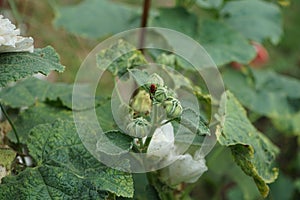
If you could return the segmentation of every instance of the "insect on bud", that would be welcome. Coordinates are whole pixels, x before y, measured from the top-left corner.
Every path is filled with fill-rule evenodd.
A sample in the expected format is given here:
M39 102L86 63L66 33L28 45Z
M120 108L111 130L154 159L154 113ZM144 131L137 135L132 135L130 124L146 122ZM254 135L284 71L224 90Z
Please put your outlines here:
M150 87L150 92L151 94L155 94L157 88L155 84L151 84Z
M139 138L142 138L147 136L150 130L150 124L145 118L141 117L133 119L132 120L128 125L126 129L127 129L128 133L128 135Z
M182 107L180 101L172 97L170 97L166 99L163 103L163 107L164 107L168 117L171 118L175 118L179 117L182 113L183 108Z

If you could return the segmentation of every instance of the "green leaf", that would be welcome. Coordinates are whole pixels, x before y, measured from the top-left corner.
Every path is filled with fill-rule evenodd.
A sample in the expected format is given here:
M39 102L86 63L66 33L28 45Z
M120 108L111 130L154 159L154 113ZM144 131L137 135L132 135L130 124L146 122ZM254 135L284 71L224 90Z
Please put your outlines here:
M274 123L280 130L284 130L291 133L300 134L300 128L299 121L300 117L300 107L298 106L300 101L300 93L294 91L300 91L300 81L296 79L278 74L272 71L264 70L256 70L252 69L249 71L243 73L239 71L227 69L223 74L223 78L227 88L232 91L242 104L249 109L257 113L268 117L272 119Z
M127 5L120 4L105 0L85 0L78 4L69 6L59 7L56 13L56 18L54 22L55 26L62 27L71 33L94 39L100 38L106 36L124 31L129 29L138 27L139 21L139 15L136 9L125 6Z
M98 139L98 143L102 144L98 146L97 150L98 150L109 155L120 155L123 153L127 153L132 147L133 143L133 139L127 135L117 130L113 130L115 131L109 131L104 133L103 137L102 137ZM113 149L112 147L112 143L115 147Z
M24 199L89 199L103 199L107 191L114 193L118 196L129 197L133 197L133 184L132 175L109 168L103 165L97 160L86 150L78 136L74 122L59 120L52 124L45 124L39 125L32 129L27 143L31 154L37 163L36 167L27 169L16 176L10 176L5 178L0 186L0 198L3 199L19 198Z
M2 166L6 168L7 169L9 169L11 164L14 159L16 155L16 152L10 149L8 149L0 148L0 166Z
M230 27L223 23L213 20L204 19L199 25L198 21L197 16L189 12L185 8L179 7L174 8L165 8L159 10L159 15L153 19L152 23L149 24L152 26L157 26L172 29L188 35L193 38L200 43L212 58L217 65L222 65L230 62L235 61L242 63L248 63L255 57L256 53L254 49L251 44L249 44L248 40L239 33Z
M134 46L123 40L118 40L118 42L112 45L112 46L105 50L103 50L98 54L97 59L97 63L99 68L103 70L107 70L111 72L113 75L121 77L127 72L127 69L145 65L147 63L145 58L141 52L141 51L137 50Z
M10 149L8 149L0 148L0 182L1 184L1 179L6 176L10 174L11 165L16 156L16 152Z
M144 71L137 69L129 69L128 71L130 74L134 79L138 85L139 86L144 86L147 82L149 78L149 74L145 71Z
M221 106L219 112L219 119L221 126L217 132L217 139L220 144L224 146L230 147L232 153L236 162L247 175L253 177L254 180L259 190L263 197L267 196L269 192L268 183L274 182L278 175L278 169L271 167L279 150L269 139L257 130L251 123L247 117L246 112L231 92L226 92L221 99Z
M282 26L282 21L280 9L277 5L270 2L266 2L261 0L253 0L249 1L241 0L236 1L231 1L227 2L221 11L221 14L224 21L225 22L241 33L247 38L261 43L263 40L268 39L274 44L278 43L283 33Z
M59 56L52 47L49 46L42 49L35 49L34 53L23 52L15 53L4 53L0 54L0 87L5 87L9 82L16 81L23 78L27 77L40 72L45 75L47 75L53 70L60 72L64 71L64 67L59 62Z
M173 8L163 8L159 9L159 15L153 18L150 22L150 26L162 27L172 29L186 34L190 36L190 37L194 37L196 34L198 23L196 15L193 14L187 11L185 8L181 7L177 7Z
M38 103L31 107L30 107L21 113L17 119L14 123L16 129L18 133L20 140L22 143L26 143L28 136L30 130L34 127L40 124L51 123L60 118L60 119L69 120L73 120L73 115L71 111L69 110L63 109L56 107L50 106L42 103ZM7 134L8 138L13 141L16 142L15 136L12 131Z
M271 184L270 187L270 195L271 199L276 200L289 199L293 199L294 185L293 180L289 177L285 175L282 173L280 173L280 174L277 181L276 182Z
M254 49L244 37L223 23L212 20L205 20L200 24L199 36L196 38L205 49L212 58L215 63L219 66L234 61L241 63L249 63L254 57L256 53Z
M204 121L201 116L191 109L188 108L188 109L183 110L182 116L184 116L181 120L181 124L193 132L200 135L209 135L211 134L209 129L206 125Z
M13 108L28 107L32 105L38 101L59 101L64 106L70 109L77 110L87 109L89 104L88 103L92 98L86 94L82 94L81 96L77 95L76 98L80 98L80 104L72 105L73 85L61 83L52 83L34 78L30 78L22 81L11 87L6 88L0 91L0 102ZM85 86L87 89L87 85L82 85L82 90Z
M300 136L300 111L295 114L293 114L283 118L274 118L273 117L272 122L274 125L278 130L283 132L287 134L288 135L293 135Z

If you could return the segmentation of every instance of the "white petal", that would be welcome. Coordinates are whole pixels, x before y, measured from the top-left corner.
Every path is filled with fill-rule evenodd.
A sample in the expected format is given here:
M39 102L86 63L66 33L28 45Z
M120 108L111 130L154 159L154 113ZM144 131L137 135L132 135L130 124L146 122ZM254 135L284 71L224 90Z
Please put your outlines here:
M27 37L17 36L16 39L15 46L11 46L3 45L0 46L0 52L31 52L31 54L34 50L33 42L33 38L29 37Z
M159 160L160 160L167 157L170 152L174 147L174 132L173 127L171 123L168 123L156 129L153 135L150 143L148 147L147 154L149 157L153 157Z
M199 160L194 160L192 156L190 154L186 154L184 155L179 155L177 160L169 166L161 170L161 179L165 182L169 184L170 186L174 186L179 184L183 182L189 183L193 183L197 181L204 172L207 171L207 167L205 164L205 159L203 158Z
M33 44L33 39L30 37L25 37L19 36L21 30L17 29L16 29L15 25L11 23L8 19L4 19L2 15L0 15L0 53L7 52L23 52L27 51L32 53L34 49Z

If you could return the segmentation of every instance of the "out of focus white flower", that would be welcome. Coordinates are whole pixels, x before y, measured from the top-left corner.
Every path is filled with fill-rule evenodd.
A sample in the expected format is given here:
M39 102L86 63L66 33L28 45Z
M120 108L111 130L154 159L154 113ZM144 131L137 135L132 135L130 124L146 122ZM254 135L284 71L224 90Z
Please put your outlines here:
M0 53L9 52L23 52L27 51L32 53L34 49L33 44L33 38L20 36L20 30L15 28L17 27L8 20L10 19L4 19L2 14L1 16L0 14Z
M206 162L204 158L201 158L196 160L189 154L187 153L183 155L172 155L175 157L171 158L177 160L167 167L162 169L161 172L161 180L165 182L169 185L171 186L175 186L183 182L189 183L193 183L197 181L206 170L207 172L207 167L205 163Z
M154 159L159 162L173 162L168 166L161 170L161 180L171 186L175 186L183 182L189 183L193 183L197 181L204 172L207 171L207 166L206 166L204 157L200 156L193 156L188 153L181 155L176 151L179 147L174 144L174 132L173 127L171 123L168 123L157 129L154 133L151 141L148 147L147 155L148 155L150 159Z

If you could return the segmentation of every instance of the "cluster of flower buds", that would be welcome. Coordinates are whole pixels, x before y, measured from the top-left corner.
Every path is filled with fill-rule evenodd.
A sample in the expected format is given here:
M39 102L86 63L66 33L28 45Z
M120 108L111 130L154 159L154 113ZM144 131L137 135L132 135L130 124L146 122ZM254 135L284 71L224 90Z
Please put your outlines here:
M154 104L161 104L165 110L166 113L168 118L176 118L180 116L182 112L182 107L180 102L176 97L176 95L173 90L164 85L164 81L163 80L158 74L155 73L150 76L148 81L148 85L150 96L153 101Z
M180 101L176 98L176 94L164 84L164 80L157 74L153 73L149 78L146 84L146 91L145 88L139 89L135 96L131 99L130 106L133 112L134 113L130 114L128 125L126 126L126 130L129 135L134 137L141 138L148 136L151 128L151 122L150 115L153 105L161 106L168 119L179 118L183 110Z

